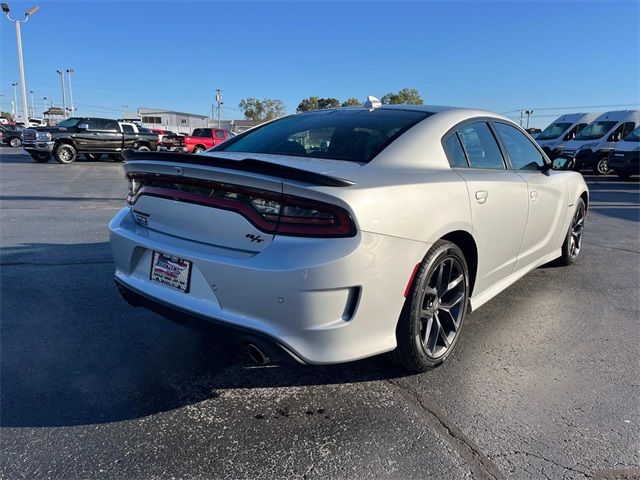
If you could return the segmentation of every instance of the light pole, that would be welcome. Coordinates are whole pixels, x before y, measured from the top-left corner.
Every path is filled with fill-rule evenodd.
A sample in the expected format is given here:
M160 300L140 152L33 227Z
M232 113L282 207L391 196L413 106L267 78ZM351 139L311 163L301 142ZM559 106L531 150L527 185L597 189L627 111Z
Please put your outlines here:
M14 92L14 99L12 111L12 115L17 116L18 101L17 100L17 87L18 83L12 83L11 85L13 86Z
M217 111L217 117L218 129L222 128L221 127L221 106L223 103L222 98L222 94L221 89L217 89L216 91L216 95Z
M0 6L8 20L15 22L17 42L18 58L19 62L20 78L22 98L23 116L23 122L25 126L28 126L28 109L24 68L21 34L20 24L28 21L30 17L38 11L39 7L35 6L28 10L24 15L25 16L24 20L15 20L10 17L10 10L7 3L1 3Z
M75 111L72 92L71 77L71 73L73 73L75 69L71 68L70 68L66 70L66 71L68 75L68 80L70 100L70 106L71 116L73 116L75 112Z
M35 117L34 97L34 91L31 90L30 92L31 96L31 117Z
M44 106L44 110L42 111L46 112L48 110L47 97L43 97Z
M61 70L56 70L56 72L60 75L62 92L63 112L64 119L65 118L67 118L66 99L65 87L64 80L64 74Z
M532 115L534 111L532 110L526 110L525 113L527 116L526 128L529 128L529 123L530 115Z

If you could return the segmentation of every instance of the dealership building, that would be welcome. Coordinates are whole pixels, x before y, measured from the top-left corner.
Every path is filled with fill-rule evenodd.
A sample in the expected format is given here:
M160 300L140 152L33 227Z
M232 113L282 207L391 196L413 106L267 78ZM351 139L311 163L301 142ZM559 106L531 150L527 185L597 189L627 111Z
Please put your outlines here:
M196 128L201 128L209 126L209 117L205 115L201 115L174 111L164 109L146 108L140 108L135 112L125 112L125 119L136 121L146 128L160 129L180 133L185 133L189 134Z

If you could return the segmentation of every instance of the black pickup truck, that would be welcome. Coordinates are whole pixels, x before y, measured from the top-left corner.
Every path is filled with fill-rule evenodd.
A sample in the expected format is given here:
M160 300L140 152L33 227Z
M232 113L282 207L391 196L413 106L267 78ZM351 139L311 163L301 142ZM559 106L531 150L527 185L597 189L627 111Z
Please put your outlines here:
M158 135L133 123L119 121L110 119L84 117L67 119L52 127L41 127L25 129L23 133L23 147L32 157L36 161L42 163L48 162L52 155L58 163L67 164L75 161L79 154L84 154L87 159L96 160L106 153L112 160L122 160L120 155L123 150L130 149L145 151L156 151L158 143Z

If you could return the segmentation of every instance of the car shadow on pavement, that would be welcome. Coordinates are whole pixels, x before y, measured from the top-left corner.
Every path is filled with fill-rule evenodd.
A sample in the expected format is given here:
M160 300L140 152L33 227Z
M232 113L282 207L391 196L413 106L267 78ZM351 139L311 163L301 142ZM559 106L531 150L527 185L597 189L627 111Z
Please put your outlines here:
M7 427L68 426L112 422L138 418L215 398L224 389L316 385L360 382L400 377L405 373L382 357L336 366L302 366L291 360L272 367L254 367L239 345L226 339L227 335L202 334L173 323L145 309L130 307L121 299L113 282L113 267L107 242L90 244L31 244L3 249L1 260L0 337L0 425Z

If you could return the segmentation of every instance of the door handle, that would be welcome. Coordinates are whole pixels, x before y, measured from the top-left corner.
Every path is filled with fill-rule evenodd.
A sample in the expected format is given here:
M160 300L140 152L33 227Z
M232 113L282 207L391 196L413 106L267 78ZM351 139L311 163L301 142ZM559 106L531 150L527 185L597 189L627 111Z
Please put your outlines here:
M488 191L486 190L480 190L475 193L475 195L476 199L479 204L483 204L487 202L488 196Z
M534 190L530 192L530 198L533 202L537 201L538 197L538 192Z

